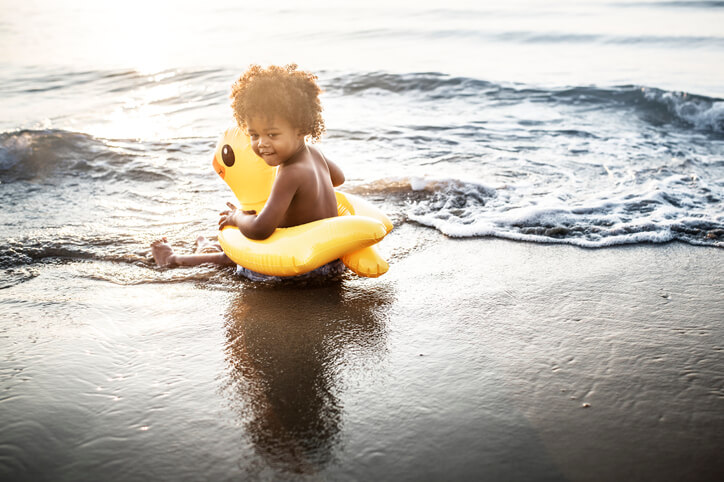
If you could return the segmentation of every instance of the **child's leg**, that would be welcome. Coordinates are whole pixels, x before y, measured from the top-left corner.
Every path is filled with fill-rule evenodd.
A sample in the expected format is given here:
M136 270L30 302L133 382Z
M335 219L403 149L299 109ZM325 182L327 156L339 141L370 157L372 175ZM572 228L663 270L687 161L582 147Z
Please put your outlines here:
M195 266L208 263L226 266L235 264L220 249L209 252L199 252L199 246L194 254L186 255L176 254L168 243L167 238L164 238L154 241L151 245L152 254L158 266L166 267L181 266Z

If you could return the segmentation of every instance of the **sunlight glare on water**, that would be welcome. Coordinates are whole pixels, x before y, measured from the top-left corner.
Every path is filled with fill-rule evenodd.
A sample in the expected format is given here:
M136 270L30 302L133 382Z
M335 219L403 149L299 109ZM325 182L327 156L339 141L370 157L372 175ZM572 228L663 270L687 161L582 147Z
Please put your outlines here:
M0 48L0 58L13 65L53 65L83 68L131 68L148 75L179 66L245 66L250 63L279 64L294 62L313 70L384 70L394 72L435 71L488 79L563 85L635 83L690 90L707 95L724 95L719 79L724 78L724 67L715 47L724 44L721 26L724 19L723 9L713 9L704 15L680 2L659 5L653 14L645 2L619 2L519 1L506 2L453 0L439 6L407 1L377 2L343 6L331 1L299 3L286 0L269 4L247 4L226 0L203 2L186 1L132 2L90 1L56 2L40 0L18 3L3 0L7 41ZM706 75L690 75L704 67Z

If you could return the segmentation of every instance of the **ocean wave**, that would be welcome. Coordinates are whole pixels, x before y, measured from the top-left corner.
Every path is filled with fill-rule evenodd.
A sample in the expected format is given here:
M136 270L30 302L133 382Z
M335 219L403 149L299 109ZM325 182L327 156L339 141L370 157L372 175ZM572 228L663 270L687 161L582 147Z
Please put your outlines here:
M137 264L146 264L150 261L146 256L147 246L131 236L105 232L101 228L95 229L88 227L81 228L69 229L41 229L15 238L11 237L4 239L0 246L0 269L14 270L42 263L94 260L100 261Z
M676 118L684 121L698 129L703 130L708 130L719 133L724 133L724 101L700 96L692 95L682 92L673 92L656 89L644 88L642 91L645 99L653 103L666 106L668 112Z
M434 93L438 91L447 97L451 97L467 93L472 94L478 94L490 88L497 92L503 87L493 83L473 78L450 76L442 73L428 72L401 74L382 72L361 73L347 74L324 80L325 88L330 91L340 92L344 95L356 95L365 93L369 91L383 91L395 93Z
M719 37L699 36L636 35L638 36L602 34L523 31L511 31L488 35L492 40L500 42L512 42L536 44L607 44L627 46L635 45L665 48L678 48L687 49L701 47L724 47L724 38Z
M22 266L24 267L4 268L0 265L0 290L12 287L35 278L39 274L37 269L30 267Z
M138 146L136 141L109 140L97 138L85 133L73 132L55 129L21 130L12 132L0 133L0 182L7 183L18 181L46 181L50 179L66 177L82 177L101 180L147 181L172 180L171 176L147 161L147 156L161 151L170 156L176 149L175 144L170 142L159 145L148 143ZM185 141L182 139L177 142L183 145Z
M679 175L668 179L652 182L634 192L621 192L615 195L590 196L580 201L563 201L559 192L537 199L526 199L523 190L509 185L495 187L452 179L433 180L418 178L388 180L357 187L355 191L403 205L403 215L409 221L434 228L449 237L492 237L540 243L561 243L591 248L640 243L662 243L676 240L697 245L724 247L724 215L717 210L720 200L714 196L703 195L675 189L683 183Z
M56 130L22 130L18 131L0 134L0 181L7 182L17 180L26 180L42 178L59 171L74 171L76 167L82 170L86 170L86 161L95 157L101 152L102 144L91 136L86 134Z
M505 30L497 31L491 28L466 28L462 26L433 28L431 23L422 27L411 25L405 27L398 24L387 27L352 29L339 34L344 41L372 41L382 38L392 41L403 42L458 41L499 45L514 44L548 45L553 46L581 45L586 44L592 47L611 45L629 47L647 47L673 49L689 49L698 48L705 49L724 47L724 37L716 35L699 35L637 34L629 35L605 32L594 33L559 30ZM480 13L472 15L484 16Z
M435 101L460 99L469 102L478 103L482 106L503 103L545 103L572 107L585 105L628 112L632 110L642 118L658 125L674 123L719 134L724 133L724 100L685 92L669 91L653 87L628 85L610 87L580 86L553 88L547 89L516 84L501 84L473 78L450 76L445 74L432 72L397 74L381 72L337 76L325 81L325 88L343 95L360 96L373 94L415 96L416 100Z
M131 69L99 70L72 70L53 68L41 68L37 67L21 70L15 75L6 79L0 87L0 95L8 96L46 93L54 91L67 91L83 89L86 95L126 94L147 88L175 84L183 84L190 81L206 84L220 80L226 83L231 83L226 70L220 69L165 69L149 73Z
M674 8L699 8L703 9L720 8L724 8L724 1L716 0L703 0L699 1L695 0L661 1L639 2L615 2L610 5L617 7L642 7L649 8L653 7Z
M716 133L724 133L724 100L683 92L669 91L651 87L631 86L620 86L611 88L577 87L551 91L550 98L575 105L591 104L605 108L611 108L621 110L632 110L644 119L656 125L676 123L682 123L699 130L710 131Z

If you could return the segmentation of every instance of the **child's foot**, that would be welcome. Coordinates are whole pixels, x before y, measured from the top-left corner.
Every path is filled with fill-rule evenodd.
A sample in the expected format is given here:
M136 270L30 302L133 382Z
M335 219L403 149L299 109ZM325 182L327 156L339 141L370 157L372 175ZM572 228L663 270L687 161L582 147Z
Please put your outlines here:
M209 240L203 236L197 236L196 242L195 253L209 253L220 252L222 251L219 245Z
M195 252L201 252L202 249L209 243L206 237L201 235L199 236L198 236L195 242Z
M174 252L170 245L169 245L166 236L160 239L155 241L151 244L151 248L154 259L158 266L162 267L166 267L171 266L174 264L173 260Z

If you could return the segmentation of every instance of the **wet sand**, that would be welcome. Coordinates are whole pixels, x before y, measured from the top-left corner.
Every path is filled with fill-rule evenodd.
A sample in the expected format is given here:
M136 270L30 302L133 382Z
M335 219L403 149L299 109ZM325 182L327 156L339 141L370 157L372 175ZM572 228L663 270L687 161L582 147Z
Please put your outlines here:
M681 244L645 245L594 250L489 239L454 240L425 229L403 224L382 245L392 260L390 272L377 280L346 279L320 286L269 288L236 281L218 283L227 273L179 283L162 276L154 282L138 282L150 268L110 266L92 262L48 265L34 279L0 291L0 480L224 480L244 478L273 480L718 480L724 475L720 454L724 445L724 284L721 273L724 251Z

